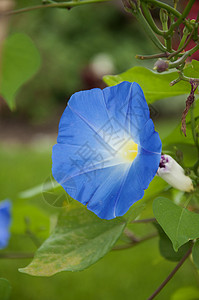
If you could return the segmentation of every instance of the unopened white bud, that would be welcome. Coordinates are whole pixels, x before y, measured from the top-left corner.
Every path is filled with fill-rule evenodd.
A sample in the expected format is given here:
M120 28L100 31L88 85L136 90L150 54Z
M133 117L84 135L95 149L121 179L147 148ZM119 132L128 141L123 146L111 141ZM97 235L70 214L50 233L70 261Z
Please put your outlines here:
M192 181L190 177L186 176L184 170L171 156L167 155L162 155L161 157L160 164L157 173L158 177L159 176L163 179L169 184L173 187L177 189L186 192L190 192L194 190Z

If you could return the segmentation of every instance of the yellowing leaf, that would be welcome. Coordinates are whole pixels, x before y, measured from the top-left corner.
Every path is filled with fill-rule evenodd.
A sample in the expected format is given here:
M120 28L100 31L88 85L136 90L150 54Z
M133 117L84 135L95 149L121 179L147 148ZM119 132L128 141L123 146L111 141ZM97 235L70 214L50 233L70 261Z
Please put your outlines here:
M117 218L113 220L103 220L99 218L85 207L81 205L73 206L75 204L67 206L65 211L61 214L56 227L52 234L37 251L35 257L30 265L19 271L36 276L50 276L62 271L79 271L88 267L97 261L108 252L109 252L122 233L126 225L124 218Z

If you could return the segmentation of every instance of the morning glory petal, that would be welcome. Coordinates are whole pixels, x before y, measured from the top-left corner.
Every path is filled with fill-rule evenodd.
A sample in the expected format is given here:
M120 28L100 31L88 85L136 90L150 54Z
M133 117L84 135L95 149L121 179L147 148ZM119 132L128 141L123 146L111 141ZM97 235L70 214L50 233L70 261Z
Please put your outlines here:
M120 188L120 194L118 194L117 201L115 207L115 213L118 217L124 215L133 204L144 196L144 190L148 188L149 184L154 177L156 173L158 168L161 155L157 155L153 153L143 150L145 149L140 149L139 153L131 165L123 184Z
M140 86L136 82L132 83L126 82L122 82L116 86L108 87L103 90L106 106L108 110L111 117L117 120L121 125L119 126L124 126L125 128L135 141L136 141L140 130L142 130L150 117L149 109L147 104L142 90Z
M103 96L103 93L101 89L96 88L91 90L89 91L91 92L85 91L80 92L82 93L75 93L70 99L68 103L68 107L83 120L95 131L97 132L101 130L102 125L107 123L108 120L109 122L109 117L108 112L106 108Z
M91 200L87 205L88 209L94 211L100 218L107 219L112 219L117 216L121 216L126 213L130 206L135 202L142 198L144 194L144 191L140 189L139 185L136 180L131 177L132 169L131 165L127 165L126 168L121 171L119 168L116 172L116 169L114 175L110 173L106 178L98 189L94 194Z
M57 143L53 148L52 164L52 172L54 177L72 197L87 206L87 208L103 219L111 219L117 216L122 216L130 207L134 203L143 197L145 190L155 175L159 165L161 149L161 142L158 134L155 130L144 95L140 87L137 83L123 82L115 86L108 87L103 90L97 89L75 93L71 98L64 112L60 121Z
M2 249L6 247L7 246L10 235L9 230L10 225L11 221L11 214L10 209L11 211L11 205L10 201L6 200L0 202L0 249Z
M160 160L161 158L161 154L153 153L154 152L145 151L142 147L140 151L140 152L137 156L132 165L133 169L134 168L136 176L136 178L139 182L140 186L140 188L145 189L143 190L147 189L150 183L154 177L158 169Z
M90 187L93 183L98 182L98 184L102 184L100 180L104 181L104 174L99 173L100 170L110 169L110 173L114 170L112 168L116 166L120 166L120 172L123 164L125 168L126 162L119 156L113 156L112 154L102 147L101 149L93 147L86 142L82 147L72 145L62 144L56 144L53 148L53 152L52 157L53 161L52 172L54 177L71 196L76 199L78 195L78 191L83 189L83 186L87 185ZM84 202L83 196L80 202Z
M160 155L161 154L162 144L158 134L155 130L153 122L151 119L149 119L142 130L140 131L139 138L139 143L141 147L147 151L155 153Z
M83 185L84 187L79 191L81 192L77 195L77 199L83 199L88 198L87 207L88 209L96 213L100 218L107 219L112 219L116 217L115 212L115 204L117 200L117 196L119 192L120 186L122 185L123 179L129 167L128 165L122 165L104 169L97 172L96 181L91 177L96 175L94 173L90 174L91 181L90 184ZM90 192L92 187L92 194ZM88 197L89 194L89 199Z

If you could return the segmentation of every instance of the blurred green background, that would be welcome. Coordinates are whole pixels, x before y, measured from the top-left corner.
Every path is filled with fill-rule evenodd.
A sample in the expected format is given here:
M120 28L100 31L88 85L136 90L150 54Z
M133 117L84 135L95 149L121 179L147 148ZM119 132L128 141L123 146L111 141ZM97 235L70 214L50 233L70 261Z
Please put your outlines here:
M20 32L28 34L34 42L40 53L42 62L40 70L16 95L16 110L11 113L4 101L0 98L0 199L10 198L13 202L13 216L12 235L9 247L2 252L14 252L33 253L36 249L32 233L41 242L47 237L54 221L56 212L43 201L42 196L32 200L19 199L19 193L44 182L51 173L51 149L56 140L56 135L59 119L71 94L82 89L104 86L96 66L103 62L107 68L107 74L116 74L136 65L143 65L152 67L153 62L142 62L135 59L135 54L151 54L155 50L150 42L134 19L125 12L120 1L114 3L85 6L69 10L63 9L46 9L16 16L10 20L9 34ZM173 268L175 264L164 260L160 255L158 249L158 237L129 250L113 252L85 271L76 273L62 273L49 278L35 278L18 272L18 268L25 266L29 263L30 259L0 260L0 277L5 277L10 281L12 288L11 300L22 299L38 300L75 299L127 299L144 300L152 293ZM154 117L162 138L168 134L179 121L175 112L177 107L182 111L184 99L180 98L170 105L168 111L164 110L164 101L153 107ZM174 299L170 296L183 286L197 286L198 282L197 274L188 260L174 278L156 299ZM155 231L151 225L140 225L139 229L135 226L134 230L141 234ZM41 1L18 0L15 7L20 7L36 4ZM164 124L164 118L167 114L172 115L169 126ZM151 215L151 203L147 213Z

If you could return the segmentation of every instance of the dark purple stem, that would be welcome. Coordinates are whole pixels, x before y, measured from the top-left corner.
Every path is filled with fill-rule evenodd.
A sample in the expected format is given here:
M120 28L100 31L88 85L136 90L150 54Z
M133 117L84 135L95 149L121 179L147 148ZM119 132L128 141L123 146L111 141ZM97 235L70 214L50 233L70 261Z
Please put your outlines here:
M183 264L189 256L191 254L193 245L192 245L185 255L184 256L179 262L176 266L168 276L156 290L147 300L151 300L155 298L166 285L172 278Z

